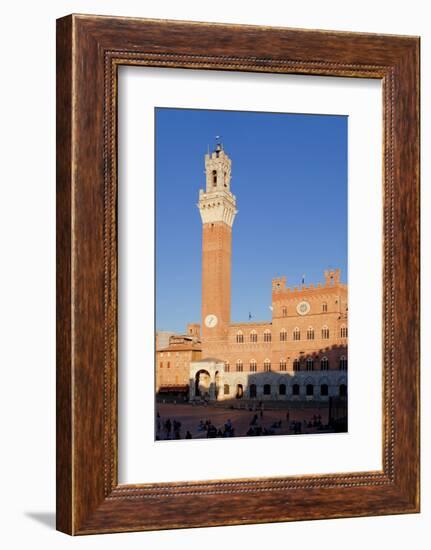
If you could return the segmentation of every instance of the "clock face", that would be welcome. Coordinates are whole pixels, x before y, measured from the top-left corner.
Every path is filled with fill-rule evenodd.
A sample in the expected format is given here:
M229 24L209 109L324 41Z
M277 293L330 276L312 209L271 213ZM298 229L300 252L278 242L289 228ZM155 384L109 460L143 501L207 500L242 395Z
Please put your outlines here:
M217 324L218 320L216 315L214 314L210 314L205 317L205 323L206 327L210 328L214 328Z
M306 301L302 301L297 305L296 309L298 314L301 315L305 315L309 313L310 309L310 304Z

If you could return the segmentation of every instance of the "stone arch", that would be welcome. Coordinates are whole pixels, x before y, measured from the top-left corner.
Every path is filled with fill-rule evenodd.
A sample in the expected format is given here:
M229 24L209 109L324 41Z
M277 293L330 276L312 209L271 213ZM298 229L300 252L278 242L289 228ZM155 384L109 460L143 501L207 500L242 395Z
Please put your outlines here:
M211 377L208 371L204 369L201 369L196 372L194 380L195 382L195 395L198 397L204 397L209 396L211 383Z

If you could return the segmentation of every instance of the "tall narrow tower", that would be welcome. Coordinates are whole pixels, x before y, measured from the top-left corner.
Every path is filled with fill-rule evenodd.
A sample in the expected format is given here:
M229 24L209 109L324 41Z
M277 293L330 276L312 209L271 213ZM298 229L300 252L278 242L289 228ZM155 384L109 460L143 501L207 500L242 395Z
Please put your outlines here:
M203 224L202 252L202 336L204 345L208 340L226 338L230 321L231 293L231 263L232 227L236 213L236 197L230 192L231 169L231 160L224 151L222 145L218 143L214 151L205 155L206 190L200 190L198 206Z

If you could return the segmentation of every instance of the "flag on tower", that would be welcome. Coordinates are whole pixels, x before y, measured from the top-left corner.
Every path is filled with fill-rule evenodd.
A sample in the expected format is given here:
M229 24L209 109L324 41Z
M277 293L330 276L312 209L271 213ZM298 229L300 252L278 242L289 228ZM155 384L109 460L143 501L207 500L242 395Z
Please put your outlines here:
M303 274L302 277L302 284L305 284L305 274Z
M249 314L249 322L252 318L252 315L250 311Z

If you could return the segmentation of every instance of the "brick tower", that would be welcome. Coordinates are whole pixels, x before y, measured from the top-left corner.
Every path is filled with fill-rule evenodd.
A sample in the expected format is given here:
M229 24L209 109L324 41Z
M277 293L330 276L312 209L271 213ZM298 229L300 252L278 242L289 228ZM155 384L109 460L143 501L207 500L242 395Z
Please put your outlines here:
M230 192L231 169L231 161L223 149L222 145L218 143L214 151L205 155L206 189L199 192L199 201L198 205L203 225L202 252L202 337L203 343L226 338L230 321L231 291L231 263L232 227L236 213L236 197Z

